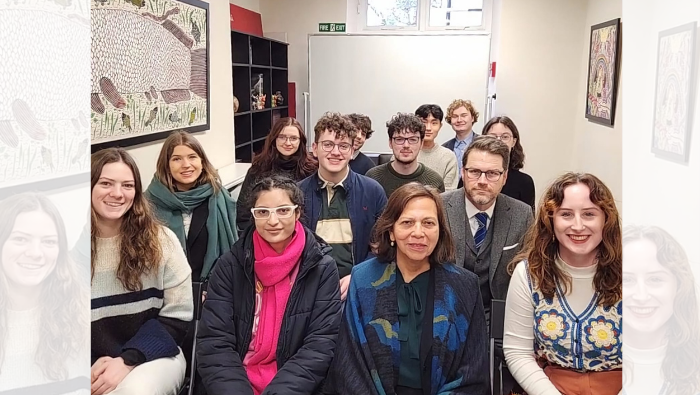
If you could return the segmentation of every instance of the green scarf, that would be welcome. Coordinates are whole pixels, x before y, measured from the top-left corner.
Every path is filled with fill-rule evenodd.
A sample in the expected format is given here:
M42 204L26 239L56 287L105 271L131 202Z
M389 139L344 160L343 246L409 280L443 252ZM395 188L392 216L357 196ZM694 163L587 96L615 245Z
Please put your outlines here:
M236 205L223 188L215 195L211 184L205 184L184 192L172 192L154 176L145 194L152 203L158 218L176 234L182 246L186 251L186 238L182 214L191 212L207 199L209 212L206 222L208 234L207 248L203 264L200 281L206 280L216 260L223 254L228 251L238 238L235 228Z

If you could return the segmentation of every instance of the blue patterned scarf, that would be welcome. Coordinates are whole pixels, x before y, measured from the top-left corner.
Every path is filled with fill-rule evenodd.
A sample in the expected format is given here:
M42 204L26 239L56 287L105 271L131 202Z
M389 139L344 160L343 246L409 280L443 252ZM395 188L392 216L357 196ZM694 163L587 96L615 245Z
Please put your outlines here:
M334 360L322 393L333 394L358 394L391 395L395 394L400 361L400 353L398 303L396 291L396 263L383 263L375 258L356 266L353 270ZM433 266L433 283L428 289L433 291L432 303L428 303L425 318L432 317L432 334L421 342L421 359L430 367L428 384L423 379L424 394L437 395L459 394L484 395L489 393L486 322L477 279L474 274L450 264Z

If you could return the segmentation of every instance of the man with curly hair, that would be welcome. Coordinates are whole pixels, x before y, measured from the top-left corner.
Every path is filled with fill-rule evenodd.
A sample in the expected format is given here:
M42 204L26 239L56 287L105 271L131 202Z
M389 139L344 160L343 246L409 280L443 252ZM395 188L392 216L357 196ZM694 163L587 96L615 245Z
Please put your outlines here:
M352 158L349 163L351 169L355 172L359 174L365 175L368 170L375 166L375 163L368 157L360 151L366 140L370 138L374 132L371 128L371 121L369 117L363 114L352 113L347 116L353 124L355 126L357 135L353 141L354 149L354 153Z
M445 191L444 181L441 175L418 161L418 156L422 148L425 135L425 127L421 119L417 115L406 113L397 113L387 124L389 139L389 145L394 155L393 161L375 167L367 172L367 177L377 180L384 189L387 197L401 186L411 182L417 182L435 187L441 192Z
M451 125L456 137L443 144L443 146L453 151L456 157L457 163L462 163L462 158L465 152L477 134L473 130L473 125L478 121L479 113L475 108L472 102L468 100L456 99L447 107L446 122ZM459 181L458 188L463 187L463 181L461 178L461 172L458 172Z
M313 155L318 159L319 165L318 171L300 182L299 185L305 195L302 222L332 247L331 255L337 263L340 280L341 299L345 301L350 280L350 273L353 266L366 260L370 252L370 237L373 226L386 206L387 198L381 186L375 181L351 170L348 164L354 153L353 143L356 137L356 128L348 117L335 113L326 113L317 122L314 129Z

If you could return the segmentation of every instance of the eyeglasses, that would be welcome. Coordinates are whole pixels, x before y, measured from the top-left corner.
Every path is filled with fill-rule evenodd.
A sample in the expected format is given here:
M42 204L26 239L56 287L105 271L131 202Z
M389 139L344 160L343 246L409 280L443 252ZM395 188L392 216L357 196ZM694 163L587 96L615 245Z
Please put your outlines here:
M320 144L323 151L328 152L332 152L336 146L338 147L339 151L340 152L345 154L350 152L352 145L348 143L344 143L336 144L332 141L328 140L324 141L323 140Z
M512 138L514 137L508 134L498 135L491 134L487 134L487 136L495 138L505 143L507 143L511 141Z
M265 219L269 219L272 213L274 212L275 216L280 219L290 218L294 213L298 205L288 205L284 206L280 206L275 208L250 208L254 218L263 220Z
M298 143L300 140L300 138L295 136L288 136L278 135L277 138L276 138L279 143L285 143L288 141L294 144Z
M420 137L415 136L413 137L406 138L402 137L396 137L392 138L393 143L397 145L404 145L407 141L410 145L414 145L419 143L420 141Z
M465 168L467 172L467 177L472 180L476 180L480 179L482 174L485 174L488 181L494 182L499 180L504 171L499 171L493 170L483 171L479 169Z

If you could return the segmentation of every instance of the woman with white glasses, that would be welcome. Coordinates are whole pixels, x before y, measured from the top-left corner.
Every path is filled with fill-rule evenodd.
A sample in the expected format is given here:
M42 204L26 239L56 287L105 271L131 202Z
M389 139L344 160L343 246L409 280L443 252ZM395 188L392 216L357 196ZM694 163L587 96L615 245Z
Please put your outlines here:
M198 368L208 395L239 394L243 395L276 394L313 394L325 377L333 357L339 327L341 306L338 271L334 260L330 255L331 247L298 221L305 201L302 192L292 179L271 175L254 184L251 194L253 226L247 228L230 251L222 256L213 270L199 328L197 355Z

